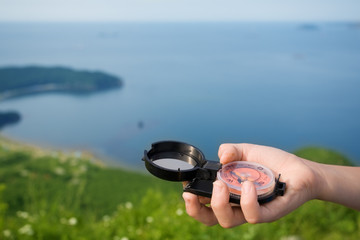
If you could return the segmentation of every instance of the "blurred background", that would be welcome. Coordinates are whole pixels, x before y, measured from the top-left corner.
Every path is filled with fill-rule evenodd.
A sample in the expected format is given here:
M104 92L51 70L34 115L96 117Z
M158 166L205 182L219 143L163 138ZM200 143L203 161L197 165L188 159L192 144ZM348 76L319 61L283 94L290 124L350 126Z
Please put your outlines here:
M154 141L165 140L185 141L200 148L208 159L217 159L217 147L224 142L248 142L268 145L292 151L304 146L321 146L340 151L360 164L360 95L358 91L360 84L360 7L358 1L316 1L292 1L165 1L159 0L109 1L14 1L0 0L0 67L18 66L67 67L78 70L101 71L120 77L123 83L122 88L96 94L83 95L58 93L46 93L1 100L0 111L17 111L21 116L21 120L14 124L1 127L1 134L19 140L53 147L86 149L122 165L141 169L141 153Z

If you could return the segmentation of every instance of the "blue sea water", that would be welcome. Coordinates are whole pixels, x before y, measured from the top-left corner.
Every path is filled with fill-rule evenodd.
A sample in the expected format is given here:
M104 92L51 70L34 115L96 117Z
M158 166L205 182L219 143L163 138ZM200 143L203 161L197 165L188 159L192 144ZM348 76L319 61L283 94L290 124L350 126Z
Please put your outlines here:
M216 160L218 146L224 142L247 142L268 145L291 151L306 146L321 146L340 151L360 165L360 30L357 25L349 23L316 23L312 25L299 23L210 23L4 23L0 23L0 66L22 66L31 65L72 67L76 69L99 70L122 77L124 81L124 88L96 94L77 96L57 93L34 95L0 102L0 110L18 110L22 116L21 123L3 128L2 134L19 140L61 148L86 149L113 159L120 164L142 169L141 157L144 149L149 148L152 142L162 140L176 140L188 142L200 148L208 159Z

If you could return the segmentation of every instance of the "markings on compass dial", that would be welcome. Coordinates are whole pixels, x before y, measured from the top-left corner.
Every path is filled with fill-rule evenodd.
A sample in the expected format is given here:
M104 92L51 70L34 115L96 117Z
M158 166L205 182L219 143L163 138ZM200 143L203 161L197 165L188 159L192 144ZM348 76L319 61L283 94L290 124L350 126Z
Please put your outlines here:
M237 185L238 186L242 184L242 182L246 181L250 181L256 183L254 184L260 187L270 182L271 179L269 177L264 171L265 170L261 167L255 167L251 165L245 165L241 167L237 167L236 165L228 165L230 166L226 166L223 170L223 180L233 185Z

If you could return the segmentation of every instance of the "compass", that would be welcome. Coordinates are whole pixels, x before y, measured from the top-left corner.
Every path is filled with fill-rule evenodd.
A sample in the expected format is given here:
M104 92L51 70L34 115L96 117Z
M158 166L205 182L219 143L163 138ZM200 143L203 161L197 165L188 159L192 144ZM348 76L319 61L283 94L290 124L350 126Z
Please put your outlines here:
M249 181L253 182L256 188L258 199L265 199L273 194L274 190L276 186L276 181L274 175L272 171L266 167L260 164L252 162L244 161L234 161L236 162L231 162L223 166L217 173L217 178L222 181L226 183L229 188L230 194L239 195L240 197L241 193L242 183L245 181Z
M256 188L259 203L263 204L285 194L286 183L280 181L280 175L276 178L272 170L258 163L246 161L236 161L223 165L216 161L206 160L204 154L197 148L189 144L175 141L164 141L153 143L149 151L145 150L144 155L142 159L145 163L145 167L150 173L159 178L170 181L177 181L188 182L182 191L193 193L197 195L212 198L213 182L218 179L226 183L230 191L229 202L240 204L242 182L246 181L250 181L254 183Z

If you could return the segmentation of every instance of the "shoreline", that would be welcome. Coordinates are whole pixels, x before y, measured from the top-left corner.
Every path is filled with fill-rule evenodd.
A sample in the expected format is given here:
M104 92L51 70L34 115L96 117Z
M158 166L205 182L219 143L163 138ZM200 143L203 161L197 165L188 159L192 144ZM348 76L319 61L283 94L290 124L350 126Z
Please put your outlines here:
M81 94L83 95L88 94L92 94L107 91L115 90L122 87L120 85L111 89L100 89L102 90L89 88L87 89L75 89L69 86L63 86L59 84L43 84L41 85L36 85L31 87L18 89L14 90L9 90L1 92L0 93L0 101L4 101L27 96L39 94L50 93L60 93Z
M0 147L12 151L17 151L15 150L24 151L28 151L36 157L51 156L56 157L61 159L70 158L81 159L86 160L98 166L106 168L120 168L124 170L142 173L143 171L122 163L104 154L97 154L90 150L82 148L64 148L53 146L46 146L41 144L31 143L13 138L14 137L7 136L0 132Z

